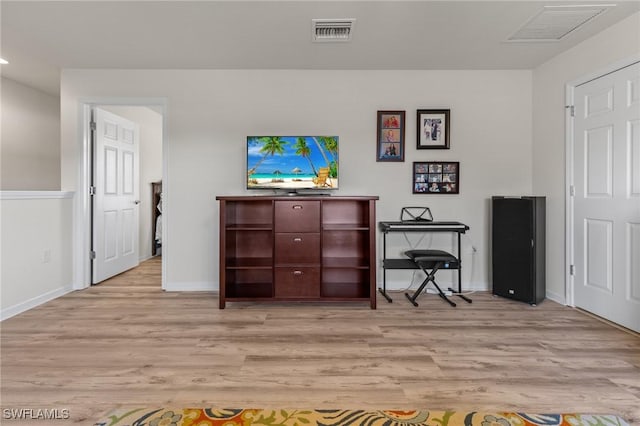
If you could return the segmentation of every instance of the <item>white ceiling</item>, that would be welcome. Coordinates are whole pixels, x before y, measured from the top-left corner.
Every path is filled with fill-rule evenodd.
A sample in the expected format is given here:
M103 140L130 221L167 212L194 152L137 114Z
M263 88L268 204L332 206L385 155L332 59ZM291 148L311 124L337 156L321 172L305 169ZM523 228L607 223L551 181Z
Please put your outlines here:
M1 22L1 56L11 63L1 67L4 76L55 94L59 92L60 68L212 69L532 69L589 37L640 10L640 0L615 2L616 6L558 42L510 43L504 41L546 5L614 3L601 1L469 1L306 1L109 1L18 1L2 0L0 4ZM351 43L311 43L311 22L312 18L357 18Z

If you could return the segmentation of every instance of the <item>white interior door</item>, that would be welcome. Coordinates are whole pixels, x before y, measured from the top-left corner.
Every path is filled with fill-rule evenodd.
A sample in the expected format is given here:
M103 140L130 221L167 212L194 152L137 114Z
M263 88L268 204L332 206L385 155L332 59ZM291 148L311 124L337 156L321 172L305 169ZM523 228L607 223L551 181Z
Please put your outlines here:
M95 124L93 157L94 159L93 174L95 193L93 197L93 250L95 254L92 267L94 284L139 265L139 132L137 124L109 112L95 108L93 114Z
M575 109L573 151L574 184L575 188L573 228L574 238L574 301L576 306L631 329L640 332L640 62L579 86L575 90Z

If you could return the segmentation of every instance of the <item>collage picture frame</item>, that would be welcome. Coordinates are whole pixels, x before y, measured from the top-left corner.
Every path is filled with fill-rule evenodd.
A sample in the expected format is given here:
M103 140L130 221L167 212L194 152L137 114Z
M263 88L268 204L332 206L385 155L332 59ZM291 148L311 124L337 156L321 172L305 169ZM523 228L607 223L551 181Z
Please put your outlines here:
M439 161L435 162L413 162L413 194L459 194L460 188L460 163L449 161Z

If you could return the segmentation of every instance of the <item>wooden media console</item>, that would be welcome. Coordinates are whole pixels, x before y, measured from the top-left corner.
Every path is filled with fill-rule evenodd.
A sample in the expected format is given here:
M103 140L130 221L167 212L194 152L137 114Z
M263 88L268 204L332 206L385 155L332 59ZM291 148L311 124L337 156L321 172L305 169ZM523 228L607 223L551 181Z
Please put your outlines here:
M219 307L224 310L227 302L256 301L356 301L369 302L372 309L376 309L376 287L375 202L379 197L365 196L218 196L220 221L220 280Z

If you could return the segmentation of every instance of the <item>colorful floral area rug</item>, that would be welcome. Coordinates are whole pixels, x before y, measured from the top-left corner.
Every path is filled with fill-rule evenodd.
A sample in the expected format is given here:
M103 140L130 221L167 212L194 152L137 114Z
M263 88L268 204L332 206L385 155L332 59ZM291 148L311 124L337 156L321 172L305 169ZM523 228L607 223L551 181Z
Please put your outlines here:
M196 408L173 409L167 408L123 410L112 411L93 426L279 426L333 426L352 425L375 426L406 426L413 425L436 426L613 426L628 426L627 422L615 415L568 414L534 414L503 412L493 413L416 410L412 411L384 410L343 410L321 409L312 410L294 409L230 409Z

